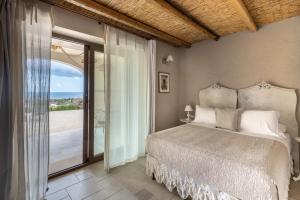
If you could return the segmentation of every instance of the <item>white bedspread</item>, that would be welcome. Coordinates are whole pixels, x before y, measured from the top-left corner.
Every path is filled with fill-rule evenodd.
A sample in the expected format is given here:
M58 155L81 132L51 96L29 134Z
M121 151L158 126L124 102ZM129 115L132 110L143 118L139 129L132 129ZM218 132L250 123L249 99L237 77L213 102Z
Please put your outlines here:
M266 138L253 134L243 134L221 129L198 126L191 124L187 124L148 135L146 148L148 156L156 161L156 165L162 165L169 169L179 173L193 182L197 184L212 186L213 188L231 195L239 199L248 200L271 200L275 199L288 200L288 190L291 171L291 164L288 139L273 138L271 137ZM148 163L148 173L156 169Z

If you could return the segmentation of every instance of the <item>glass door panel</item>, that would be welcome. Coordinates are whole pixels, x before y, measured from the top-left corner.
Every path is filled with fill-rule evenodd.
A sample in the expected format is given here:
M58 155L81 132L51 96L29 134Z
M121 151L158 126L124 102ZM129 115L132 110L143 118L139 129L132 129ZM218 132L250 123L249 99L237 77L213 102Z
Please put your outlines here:
M94 51L94 128L94 140L93 138L94 144L93 151L94 157L101 155L104 151L104 142L105 120L105 73L104 60L104 56L103 52L98 51Z
M55 34L52 40L51 53L51 80L49 106L50 140L50 144L49 177L53 177L67 172L88 163L102 160L104 155L105 107L105 83L104 50L103 45L87 42L61 35Z
M79 43L56 38L52 38L51 55L51 66L49 112L50 137L49 174L53 174L83 163L83 154L84 117L84 70L84 45Z

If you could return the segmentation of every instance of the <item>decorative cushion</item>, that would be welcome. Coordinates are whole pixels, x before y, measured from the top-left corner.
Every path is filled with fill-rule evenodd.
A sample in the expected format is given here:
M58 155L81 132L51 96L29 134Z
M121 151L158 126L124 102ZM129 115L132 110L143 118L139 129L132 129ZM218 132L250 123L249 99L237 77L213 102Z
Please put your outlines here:
M216 127L221 128L232 130L236 131L238 129L238 125L239 111L238 109L229 109L231 108L221 109L217 108L215 109L216 113Z
M215 128L216 123L216 119L215 110L212 108L206 107L202 107L198 105L196 105L195 118L193 122L206 124L211 125L213 125Z

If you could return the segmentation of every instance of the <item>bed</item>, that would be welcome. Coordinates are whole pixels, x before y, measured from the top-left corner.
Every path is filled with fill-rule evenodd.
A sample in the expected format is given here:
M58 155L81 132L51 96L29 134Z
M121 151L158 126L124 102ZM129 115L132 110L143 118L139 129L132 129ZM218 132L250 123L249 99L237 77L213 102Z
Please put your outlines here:
M209 199L227 200L231 199L268 200L278 199L283 200L288 199L288 190L290 177L293 170L299 172L299 152L297 144L293 139L298 133L298 126L295 116L297 99L295 90L276 87L264 82L248 88L236 90L223 87L216 84L199 92L200 105L210 107L229 107L233 108L240 107L247 109L278 110L281 116L280 121L287 126L288 132L284 138L260 135L253 133L244 133L209 127L191 123L154 133L148 136L146 146L147 155L146 160L146 174L154 177L157 182L164 183L170 191L176 188L179 195L184 199L189 196L196 200Z

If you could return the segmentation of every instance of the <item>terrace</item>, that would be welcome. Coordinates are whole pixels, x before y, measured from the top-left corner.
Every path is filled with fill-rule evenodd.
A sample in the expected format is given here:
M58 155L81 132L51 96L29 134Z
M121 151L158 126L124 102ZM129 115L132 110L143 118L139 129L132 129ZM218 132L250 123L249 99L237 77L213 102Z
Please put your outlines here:
M53 111L49 112L50 122L50 159L49 172L50 174L82 163L83 151L83 110L82 109L78 110ZM104 136L102 130L104 127L100 125L96 130L96 143L96 147L95 152L104 152L104 142L103 140Z
M49 112L50 122L50 159L49 172L50 174L73 166L82 163L83 145L83 110L68 110L66 111L53 111Z

